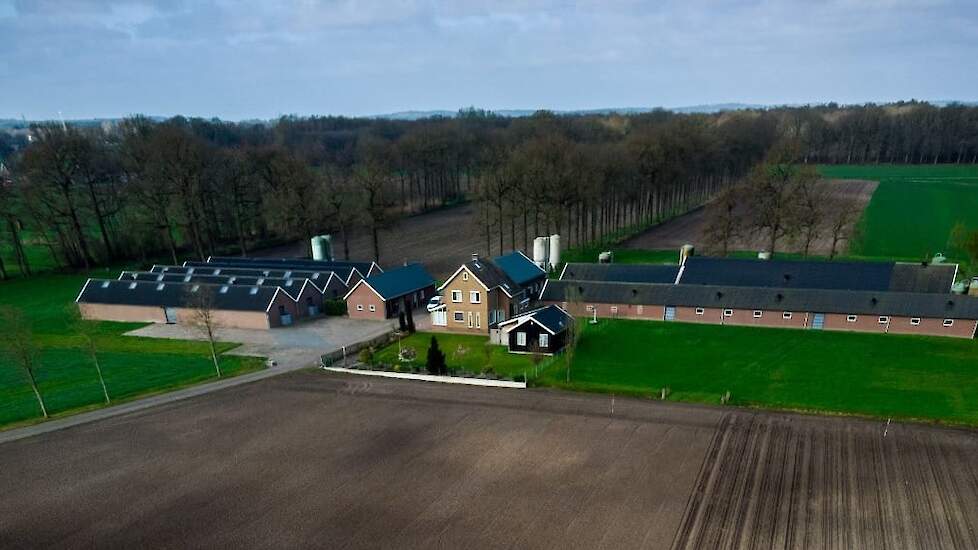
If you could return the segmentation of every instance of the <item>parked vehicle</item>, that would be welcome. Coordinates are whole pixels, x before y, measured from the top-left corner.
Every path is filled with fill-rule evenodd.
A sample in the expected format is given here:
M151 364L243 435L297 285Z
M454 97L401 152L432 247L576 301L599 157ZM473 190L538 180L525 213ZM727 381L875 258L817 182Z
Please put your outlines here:
M427 311L431 313L443 305L443 296L437 295L431 298L428 303L426 307Z

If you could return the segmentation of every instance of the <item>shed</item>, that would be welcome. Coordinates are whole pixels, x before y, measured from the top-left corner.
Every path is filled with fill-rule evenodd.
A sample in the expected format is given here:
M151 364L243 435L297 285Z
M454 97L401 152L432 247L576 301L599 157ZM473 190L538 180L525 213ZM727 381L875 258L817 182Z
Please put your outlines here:
M560 307L556 305L550 305L529 312L501 323L499 327L507 335L506 339L509 353L518 353L552 355L560 351L567 342L568 329L574 321L573 317Z

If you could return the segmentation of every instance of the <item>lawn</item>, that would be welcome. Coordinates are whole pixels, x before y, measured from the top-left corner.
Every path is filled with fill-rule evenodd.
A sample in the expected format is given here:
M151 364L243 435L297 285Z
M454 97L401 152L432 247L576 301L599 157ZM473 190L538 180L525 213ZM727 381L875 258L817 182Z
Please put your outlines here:
M880 182L864 214L861 224L861 236L850 248L850 255L913 259L924 259L941 251L956 260L963 259L947 246L950 233L956 223L961 222L973 229L978 228L978 165L842 165L838 166L820 166L819 171L827 177L875 180Z
M43 275L0 283L0 304L11 305L23 309L32 323L37 347L37 378L50 414L59 415L101 405L102 395L96 372L79 336L71 334L65 320L65 308L74 300L86 277L75 275ZM106 384L111 398L116 402L138 396L163 391L213 378L215 374L206 343L129 337L122 334L142 325L136 324L99 322L96 340ZM0 355L0 425L36 420L41 413L23 371L7 357ZM231 376L263 368L261 359L224 356L220 359L224 375ZM220 344L221 352L234 348L235 344Z
M596 263L600 252L610 249L614 254L614 263L625 264L678 264L678 250L654 250L617 248L610 246L605 247L572 248L563 252L561 260L565 263Z
M579 390L650 396L657 395L661 387L671 388L670 399L716 404L724 393L730 390L733 404L781 409L827 411L883 417L936 420L978 425L978 341L931 337L865 334L621 320L605 320L594 326L586 325L572 363L570 384L566 382L566 363L560 362L544 372L536 383Z
M417 353L416 361L402 364L398 359L399 344L395 343L376 352L372 362L376 364L398 365L409 368L415 366L423 368L426 363L431 337L437 338L440 347L446 356L446 363L449 368L476 374L484 372L489 367L497 375L511 379L516 376L531 375L534 370L534 363L529 355L510 354L504 346L489 344L488 336L465 335L441 333L417 332L400 341L400 347L412 347Z
M32 272L38 273L52 270L56 267L54 259L51 255L50 250L33 237L29 230L22 233L23 244L27 259ZM9 275L15 277L21 274L15 258L14 249L6 240L7 235L3 235L0 239L0 256Z

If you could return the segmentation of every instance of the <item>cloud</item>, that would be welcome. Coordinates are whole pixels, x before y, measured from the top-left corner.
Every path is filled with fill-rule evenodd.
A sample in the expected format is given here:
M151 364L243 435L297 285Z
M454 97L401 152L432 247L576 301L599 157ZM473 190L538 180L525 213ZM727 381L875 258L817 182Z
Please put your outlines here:
M974 99L978 76L961 68L978 54L978 15L965 0L602 0L454 0L15 0L0 0L0 75L15 75L0 88L0 117L22 112L42 118L61 109L76 116L115 116L129 113L213 115L233 118L266 117L289 112L366 114L416 108L453 108L473 104L491 108L530 107L579 108L626 105L676 105L732 101L775 102L881 100L914 97Z

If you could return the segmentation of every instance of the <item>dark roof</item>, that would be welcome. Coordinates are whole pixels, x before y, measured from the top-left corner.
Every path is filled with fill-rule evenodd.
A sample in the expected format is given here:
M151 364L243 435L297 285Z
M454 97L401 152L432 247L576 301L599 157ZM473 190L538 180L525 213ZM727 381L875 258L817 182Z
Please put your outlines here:
M208 263L224 265L251 266L260 266L284 269L321 270L343 272L347 273L354 268L366 275L374 264L373 262L348 261L327 261L302 258L237 257L227 257L215 256L208 259Z
M514 281L509 275L494 263L481 258L477 258L462 264L490 290L500 286L508 295L512 296L521 290L521 286Z
M523 254L517 250L509 254L493 258L492 262L498 267L514 282L518 285L524 285L540 278L546 277L546 272Z
M679 265L631 264L606 264L584 263L567 263L561 274L561 279L626 282L670 284L674 283L679 271Z
M123 272L119 280L131 280L152 282L183 283L189 282L220 285L263 286L277 286L293 295L298 292L307 281L318 289L318 285L306 278L282 278L228 275L182 274L159 273L145 272Z
M199 262L185 262L189 265L181 266L174 266L154 265L150 271L154 273L181 274L191 273L205 275L217 275L222 276L226 275L283 278L307 278L318 283L325 283L329 278L332 271L314 271L268 268L256 266L252 267L230 267ZM335 273L339 278L345 281L350 273Z
M254 287L230 285L210 285L191 283L168 283L89 279L76 301L82 303L169 307L184 307L193 288L211 290L213 294L213 308L219 310L256 311L266 311L279 287Z
M889 315L897 316L943 318L978 319L978 297L931 293L913 293L886 291L865 291L700 285L671 285L560 280L550 280L541 294L541 301L567 302L567 289L572 288L581 293L581 303L605 303L772 310L824 313Z
M858 262L767 260L701 257L694 256L687 259L683 267L679 284L785 288L796 288L880 291L889 289L893 263L885 262Z
M907 292L948 293L952 287L957 270L957 264L896 263L893 267L889 290Z
M364 281L386 300L391 300L430 286L434 285L434 279L421 264L409 264L409 265L368 277Z
M553 333L556 334L566 329L569 323L573 321L573 317L556 305L549 305L538 309L521 314L511 319L499 324L502 326L515 323L517 326L522 323L531 318L546 328Z

